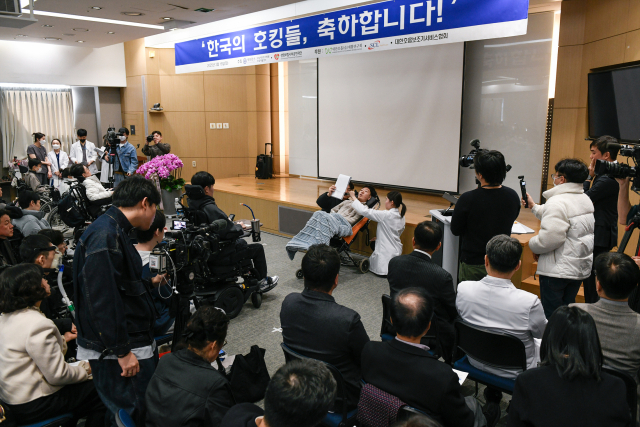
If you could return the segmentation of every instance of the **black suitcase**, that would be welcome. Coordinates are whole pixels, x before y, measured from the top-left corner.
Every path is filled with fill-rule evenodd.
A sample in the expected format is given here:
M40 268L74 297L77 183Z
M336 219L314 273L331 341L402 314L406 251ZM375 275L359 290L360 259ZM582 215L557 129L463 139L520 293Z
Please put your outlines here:
M257 156L255 176L258 179L268 179L272 178L273 170L273 157L272 148L270 151L270 155L266 155L267 149L267 145L272 146L272 143L265 143L265 154L261 154Z

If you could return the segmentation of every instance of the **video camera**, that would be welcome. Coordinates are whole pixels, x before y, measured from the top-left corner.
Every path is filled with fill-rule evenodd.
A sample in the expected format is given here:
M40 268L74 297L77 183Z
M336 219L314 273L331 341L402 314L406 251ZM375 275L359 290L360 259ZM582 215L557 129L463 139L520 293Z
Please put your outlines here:
M155 135L151 134L146 137L146 142L149 143L153 141L154 140L154 136Z
M470 142L470 145L475 148L468 154L461 157L459 162L461 167L473 168L473 165L475 156L485 150L480 148L480 139L475 139Z
M599 160L596 161L595 170L596 175L600 175L604 174L609 175L614 178L632 178L632 184L631 189L636 192L640 189L638 179L638 165L640 162L640 145L620 145L619 155L632 158L635 166L631 166L627 164L610 162Z
M107 133L104 138L105 144L105 145L109 146L110 149L115 149L120 142L119 136L120 137L126 135L123 133L115 131L117 130L113 127L109 127L107 131Z

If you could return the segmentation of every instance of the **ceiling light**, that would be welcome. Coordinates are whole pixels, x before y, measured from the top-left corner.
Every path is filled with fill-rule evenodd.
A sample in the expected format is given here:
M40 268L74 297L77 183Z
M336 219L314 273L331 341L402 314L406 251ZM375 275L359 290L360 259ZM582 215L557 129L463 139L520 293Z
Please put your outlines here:
M17 37L29 37L27 35L19 34L18 33Z
M74 36L77 34L66 33L61 34L64 36Z
M93 6L89 9L97 10L101 10L103 8L98 6L97 6Z
M81 40L79 40L75 42L79 43L83 43L86 41Z
M52 28L53 26L54 25L45 24L41 26L47 28Z
M84 21L98 22L119 25L139 27L152 29L159 30L164 30L164 26L156 25L146 24L134 22L117 20L93 17L52 12L48 12L39 10L34 10L33 12L35 15L46 16ZM22 8L25 13L29 12L28 8Z
M198 9L194 9L194 11L206 13L208 13L215 10L216 9L199 8Z
M115 34L115 32L110 31L108 32L106 33L108 34Z
M83 28L74 28L71 30L75 31L80 32L87 32L90 30Z
M122 15L129 16L144 16L144 13L138 12L121 12Z
M51 37L45 37L42 39L50 41L57 41L62 40L61 38Z
M174 18L168 17L163 17L160 19L167 20L171 20Z

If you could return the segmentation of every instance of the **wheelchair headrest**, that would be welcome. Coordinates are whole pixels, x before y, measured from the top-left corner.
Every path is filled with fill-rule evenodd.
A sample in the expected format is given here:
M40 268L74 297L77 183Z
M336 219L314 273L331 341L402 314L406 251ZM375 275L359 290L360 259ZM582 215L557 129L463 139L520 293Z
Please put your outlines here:
M375 208L376 205L379 204L379 199L376 195L376 197L371 197L366 203L367 207L372 209Z
M20 165L18 165L19 170L21 174L24 174L28 172L29 171L28 167Z
M200 199L205 197L204 189L201 186L197 185L185 185L185 192L188 198L196 200Z

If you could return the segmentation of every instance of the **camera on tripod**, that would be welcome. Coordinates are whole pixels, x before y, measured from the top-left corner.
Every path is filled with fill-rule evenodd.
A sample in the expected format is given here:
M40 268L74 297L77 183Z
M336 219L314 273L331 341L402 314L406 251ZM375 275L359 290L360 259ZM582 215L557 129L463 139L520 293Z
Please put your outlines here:
M117 130L113 127L109 127L105 136L104 141L105 139L105 144L111 149L115 150L115 149L120 142L120 137L125 135L124 133L116 131Z
M609 162L602 160L596 160L595 171L596 175L601 175L605 174L615 178L632 178L631 183L631 189L637 192L639 189L638 184L640 184L637 180L638 176L638 164L640 161L640 145L620 145L619 155L629 157L634 161L634 166L621 163Z

